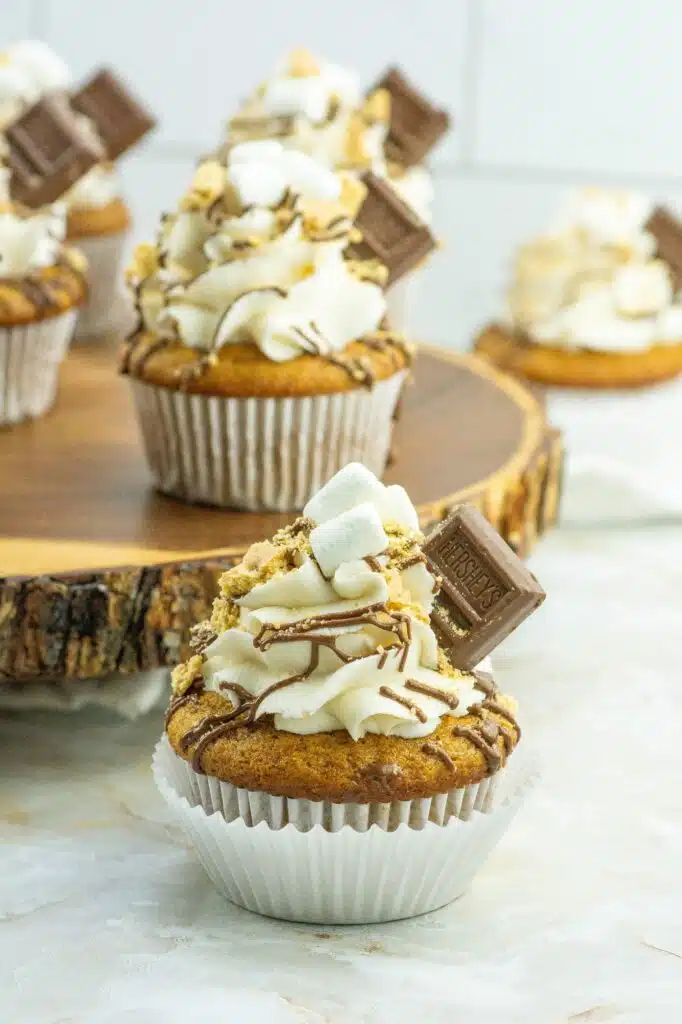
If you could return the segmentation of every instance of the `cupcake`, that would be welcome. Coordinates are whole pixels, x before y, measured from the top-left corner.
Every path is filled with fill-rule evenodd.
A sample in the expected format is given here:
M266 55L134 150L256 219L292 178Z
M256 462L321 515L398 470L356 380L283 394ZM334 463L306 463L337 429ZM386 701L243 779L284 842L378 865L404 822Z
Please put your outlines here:
M233 902L270 916L329 923L368 922L410 916L441 906L460 895L510 820L529 781L529 769L515 752L520 736L513 699L497 691L485 654L543 599L539 585L472 506L461 508L424 546L415 509L401 486L384 486L365 468L355 463L342 469L307 505L302 516L267 541L252 545L240 563L223 575L211 619L193 630L193 656L173 671L173 694L153 763L161 792L185 827L213 881ZM469 626L447 627L454 607L469 609ZM530 599L521 615L510 590L517 585Z
M475 342L476 351L506 369L544 384L596 388L626 388L651 384L676 376L682 369L682 225L645 196L618 190L589 188L570 194L550 231L521 247L514 263L504 318L485 328Z
M56 204L35 212L11 202L9 196L9 172L0 166L0 368L0 425L7 426L25 419L42 415L53 405L57 390L58 370L72 336L79 309L88 294L85 279L86 265L83 255L63 244L66 226L64 205Z
M105 160L89 170L63 197L67 210L67 238L81 249L87 258L89 294L78 321L75 336L79 339L107 333L126 318L121 272L123 254L131 221L129 208L122 196L120 179L113 163ZM63 60L41 41L27 40L10 45L0 57L0 131L43 96L58 91L70 90L73 83L71 72ZM79 112L79 120L98 138L98 130L89 117Z
M255 510L297 510L344 464L358 459L380 475L388 457L394 411L410 365L410 350L400 336L385 327L387 268L376 259L350 255L349 244L362 242L354 222L366 188L349 174L329 170L303 153L284 149L276 140L234 146L226 164L204 161L175 213L164 218L156 245L138 246L129 275L139 314L139 326L129 340L122 368L130 379L150 468L157 488L186 501Z
M391 69L369 93L364 94L358 76L344 67L316 58L305 50L297 50L284 60L269 79L262 83L228 124L225 144L228 149L235 144L256 139L275 138L284 146L301 150L333 169L345 169L360 174L370 170L388 179L401 197L426 225L432 221L433 183L423 159L450 126L447 113L430 105L396 69ZM392 323L400 330L408 323L415 277L413 273L389 291L389 312Z

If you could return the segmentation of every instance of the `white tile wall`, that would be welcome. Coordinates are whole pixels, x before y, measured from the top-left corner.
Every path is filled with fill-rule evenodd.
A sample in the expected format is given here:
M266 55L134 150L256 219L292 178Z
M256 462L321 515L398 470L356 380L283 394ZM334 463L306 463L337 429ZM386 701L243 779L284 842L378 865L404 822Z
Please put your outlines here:
M123 172L141 238L151 233L161 210L171 204L188 179L195 156L213 143L228 112L272 64L280 52L302 44L360 70L369 84L388 62L401 63L427 93L453 109L457 129L433 159L437 186L436 225L445 245L428 270L417 322L424 338L464 347L473 329L496 309L510 252L520 240L540 227L564 189L577 182L623 183L682 202L682 0L570 0L345 0L341 5L312 0L194 0L118 0L110 4L87 0L0 0L0 42L29 34L44 36L72 65L77 76L106 60L121 70L162 119L161 129L143 149L124 162Z

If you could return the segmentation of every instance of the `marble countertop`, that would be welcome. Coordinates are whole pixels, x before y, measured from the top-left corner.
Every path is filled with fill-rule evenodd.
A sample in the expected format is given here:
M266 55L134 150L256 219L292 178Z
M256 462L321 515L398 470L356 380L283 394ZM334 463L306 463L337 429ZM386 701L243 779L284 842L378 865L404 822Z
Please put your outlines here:
M131 724L93 709L68 715L7 713L0 721L0 984L2 1021L15 1024L315 1024L474 1021L478 1024L558 1024L562 1022L673 1022L682 1016L682 786L682 687L678 652L682 607L682 528L561 531L543 543L533 563L550 596L541 612L507 643L496 660L501 681L521 699L526 744L534 746L543 762L543 780L467 894L448 908L411 921L372 927L320 928L264 920L221 901L168 817L149 775L150 752L161 727L160 709Z

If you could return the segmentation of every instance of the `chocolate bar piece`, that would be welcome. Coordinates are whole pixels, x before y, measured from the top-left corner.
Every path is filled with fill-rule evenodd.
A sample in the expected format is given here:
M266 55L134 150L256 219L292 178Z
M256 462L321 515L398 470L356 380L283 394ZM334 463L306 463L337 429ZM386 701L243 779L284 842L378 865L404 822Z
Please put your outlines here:
M103 148L79 123L69 106L67 95L61 93L47 94L4 131L7 147L6 159L10 169L10 194L13 199L33 208L54 202L93 166L104 158Z
M411 270L435 248L436 242L429 229L400 197L388 182L369 172L362 177L368 190L354 224L362 232L363 240L351 246L350 252L352 256L363 259L376 258L386 265L389 271L388 285L392 284Z
M391 104L389 131L387 143L387 155L406 167L420 163L450 127L450 118L447 112L436 107L414 88L398 68L390 68L375 86L373 91L379 88L386 89L390 93Z
M109 160L115 160L145 136L149 131L155 127L156 121L151 115L131 94L120 80L109 69L101 69L76 93L71 98L71 104L74 109L88 117L95 125L106 150L106 155Z
M432 613L431 624L441 646L447 653L454 667L470 671L543 602L545 594L535 578L476 508L466 503L455 509L443 524L428 538L423 547L429 566L442 580Z
M675 290L682 288L682 224L667 210L663 207L656 207L645 225L645 229L653 235L657 244L657 255L668 264Z

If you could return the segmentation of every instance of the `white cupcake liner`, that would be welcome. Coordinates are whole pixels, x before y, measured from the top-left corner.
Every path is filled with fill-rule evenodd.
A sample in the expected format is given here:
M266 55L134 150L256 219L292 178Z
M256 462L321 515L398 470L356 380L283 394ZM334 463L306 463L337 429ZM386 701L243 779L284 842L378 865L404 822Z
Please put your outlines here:
M394 284L388 291L386 296L387 308L387 318L392 329L401 334L414 337L418 332L415 324L417 307L419 300L423 278L423 271L419 267Z
M311 397L261 398L232 398L186 393L130 378L148 461L155 484L161 491L189 501L252 510L292 511L301 508L336 472L349 462L360 461L378 476L384 471L389 451L394 410L408 371L401 371L371 388Z
M121 270L128 231L118 233L70 239L71 243L83 252L88 261L87 279L88 283L88 297L82 309L75 333L75 340L80 341L119 330L124 331L130 316Z
M437 798L380 805L342 804L296 800L243 790L196 773L174 753L165 735L154 750L153 775L161 794L187 834L212 882L227 899L249 910L271 917L321 924L374 923L415 916L443 906L462 895L505 830L535 779L535 772L515 754L503 775Z
M57 392L59 367L68 348L78 315L78 310L74 308L56 316L28 324L0 328L0 425L9 425L44 414L54 403Z

